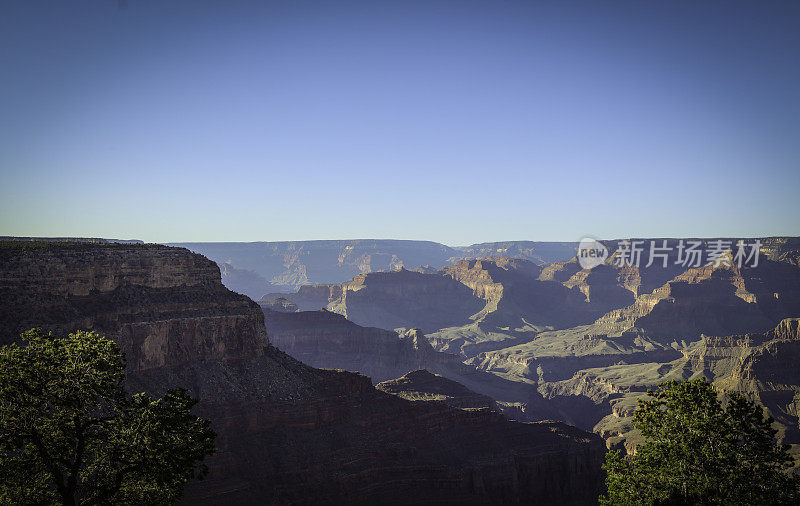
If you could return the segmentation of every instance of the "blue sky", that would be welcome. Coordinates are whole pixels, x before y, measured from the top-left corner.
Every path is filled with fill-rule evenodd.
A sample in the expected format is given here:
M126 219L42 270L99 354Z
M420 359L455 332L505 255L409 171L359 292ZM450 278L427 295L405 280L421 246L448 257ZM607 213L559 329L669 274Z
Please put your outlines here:
M498 240L576 240L582 237L800 235L800 9L791 2L674 1L365 1L361 2L129 1L124 9L112 1L48 1L10 0L0 3L0 235L136 237L147 241L234 241L363 238L427 239L455 245Z

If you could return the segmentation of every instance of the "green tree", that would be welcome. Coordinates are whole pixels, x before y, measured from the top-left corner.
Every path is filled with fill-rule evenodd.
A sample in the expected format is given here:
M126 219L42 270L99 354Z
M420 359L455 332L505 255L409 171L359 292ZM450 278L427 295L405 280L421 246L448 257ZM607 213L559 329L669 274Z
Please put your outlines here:
M634 457L625 457L618 451L608 452L605 463L607 494L599 499L602 505L800 505L799 480L785 472L794 463L787 446L776 444L772 418L766 418L760 405L735 392L727 395L724 404L720 399L720 395L706 379L685 382L672 381L660 385L657 391L647 392L653 399L641 400L635 414L635 425L646 441L637 446Z
M0 348L0 504L170 504L178 499L186 482L194 477L202 477L208 470L200 463L204 457L213 453L215 436L208 421L192 415L189 410L198 402L181 389L170 390L162 398L154 399L144 394L127 396L123 388L125 358L115 343L93 332L77 332L62 339L35 329L21 335L27 346L10 345Z

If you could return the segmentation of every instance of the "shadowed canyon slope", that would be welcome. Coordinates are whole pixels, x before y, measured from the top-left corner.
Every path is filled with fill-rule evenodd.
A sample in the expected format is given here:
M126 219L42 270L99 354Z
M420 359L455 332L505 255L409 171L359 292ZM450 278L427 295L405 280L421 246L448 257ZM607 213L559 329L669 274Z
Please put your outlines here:
M363 327L348 320L341 315L325 310L288 312L274 311L268 306L262 306L266 325L272 344L293 357L313 366L359 372L369 377L376 383L397 378L415 370L423 369L456 381L482 394L490 396L505 403L513 403L528 399L531 394L531 386L508 380L479 369L475 365L465 364L457 354L435 351L420 329L412 329L401 333L372 327Z
M205 481L191 483L186 492L186 504L277 503L373 504L382 502L468 504L584 504L592 502L598 493L603 445L599 437L557 422L528 424L512 422L490 409L461 410L440 402L412 402L375 389L368 378L350 372L313 369L269 345L262 309L254 302L221 286L219 268L212 262L187 250L154 245L1 243L0 294L3 301L3 342L11 341L18 330L35 325L62 332L80 328L96 328L117 341L128 356L128 388L134 391L146 390L158 394L173 386L184 386L201 399L197 413L211 418L218 435L218 452L208 461L211 472ZM418 332L409 332L400 345L423 355L436 354ZM379 338L377 344L364 340L364 346L384 346Z
M354 324L341 315L326 310L297 312L278 312L265 307L263 311L267 330L273 345L304 363L316 367L343 369L365 374L377 382L396 378L416 369L436 370L449 367L465 367L457 356L435 351L420 330L412 330L399 335L395 332L377 328L364 327Z
M388 240L371 240L346 240L238 243L176 243L171 245L188 248L217 262L221 266L223 284L233 290L247 295L256 300L268 292L291 292L305 284L342 283L359 274L401 268L413 269L424 265L437 269L461 259L501 255L528 259L540 264L566 259L574 255L576 243L519 241L478 244L462 248L455 248L428 241Z

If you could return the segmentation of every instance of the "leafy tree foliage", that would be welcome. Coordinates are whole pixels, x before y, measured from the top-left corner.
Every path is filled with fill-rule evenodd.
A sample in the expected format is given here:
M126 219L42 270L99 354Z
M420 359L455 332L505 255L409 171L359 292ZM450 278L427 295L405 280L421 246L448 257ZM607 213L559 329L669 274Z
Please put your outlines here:
M193 477L201 477L208 471L199 462L214 451L214 434L208 421L191 415L190 410L198 402L181 389L171 390L162 398L154 399L144 394L127 396L123 388L124 357L115 343L93 332L78 332L61 339L36 329L21 335L27 346L8 345L0 349L0 504L170 504L178 499L186 482Z
M607 495L599 499L603 505L779 505L800 504L799 480L785 472L793 463L786 446L775 444L776 430L772 428L773 419L765 418L762 407L738 393L730 393L725 404L721 401L717 392L706 379L684 382L673 381L660 385L658 390L648 392L652 399L640 400L635 415L635 425L645 439L644 443L637 446L635 455L630 459L617 451L608 453L604 467L607 472Z

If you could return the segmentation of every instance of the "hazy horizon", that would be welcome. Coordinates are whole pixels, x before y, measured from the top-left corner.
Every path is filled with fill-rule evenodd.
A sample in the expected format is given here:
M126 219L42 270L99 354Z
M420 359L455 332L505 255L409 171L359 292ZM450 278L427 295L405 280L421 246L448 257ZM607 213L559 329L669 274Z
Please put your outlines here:
M509 240L577 241L583 237L752 237L800 235L797 194L800 189L800 64L800 4L789 2L544 2L266 2L176 1L169 4L128 0L122 9L114 2L5 2L0 8L0 189L0 235L136 238L149 242L252 242L386 237L461 245Z

